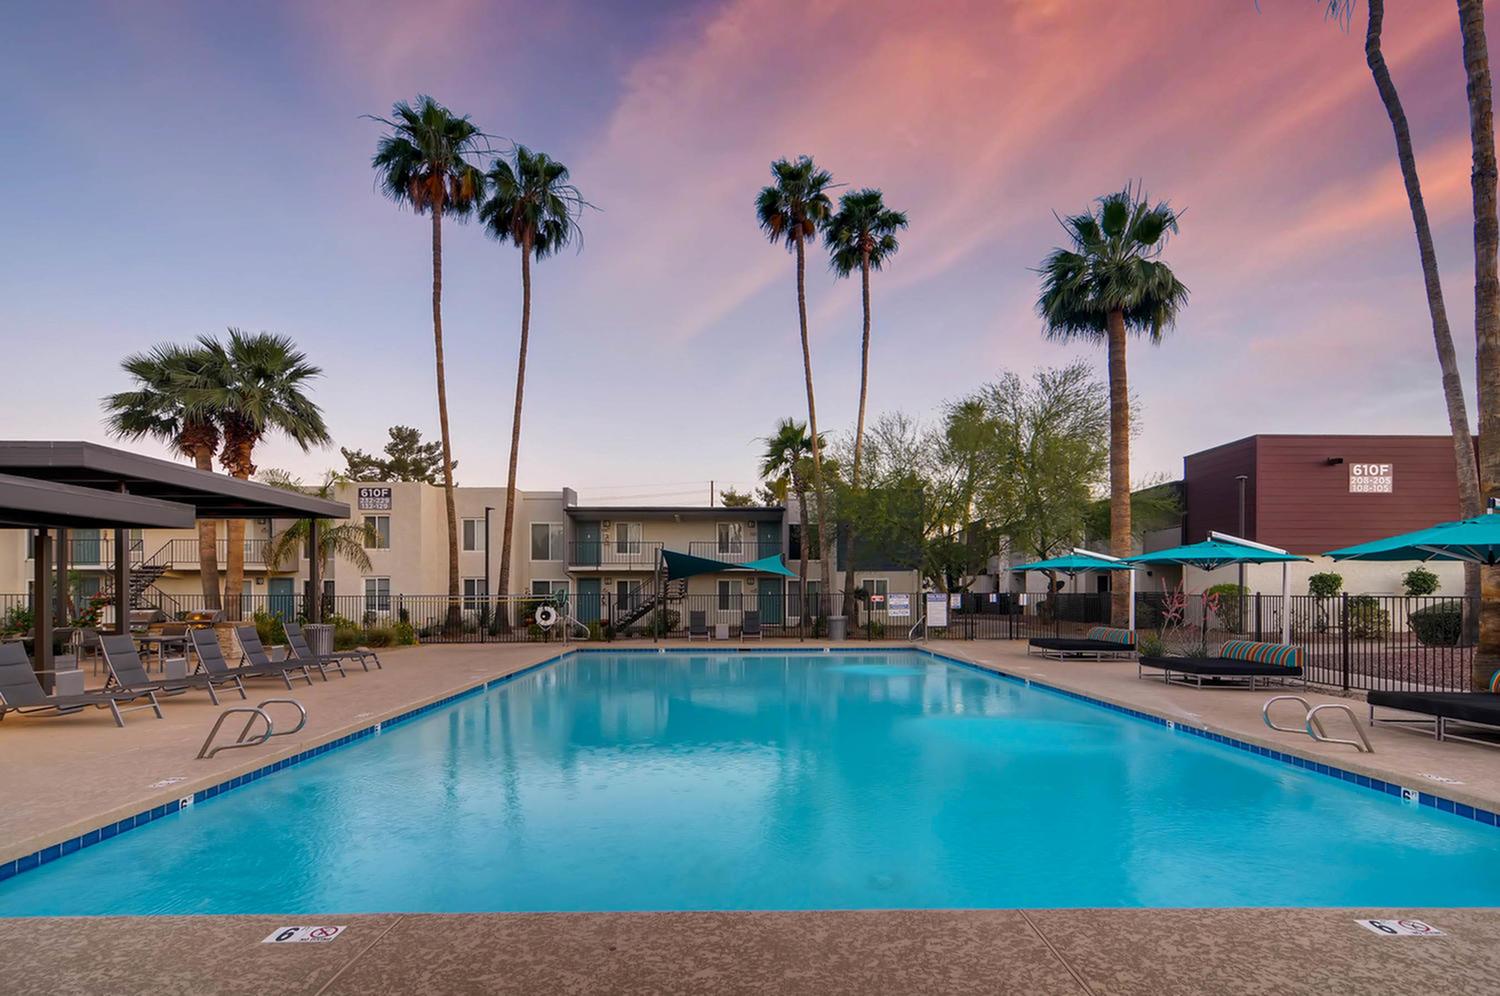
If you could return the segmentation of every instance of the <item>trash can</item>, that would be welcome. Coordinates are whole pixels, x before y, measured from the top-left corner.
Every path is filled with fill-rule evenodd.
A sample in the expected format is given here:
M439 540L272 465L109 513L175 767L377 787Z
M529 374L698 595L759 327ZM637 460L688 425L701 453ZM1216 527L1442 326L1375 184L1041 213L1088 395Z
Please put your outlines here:
M830 640L837 641L841 641L847 639L847 617L840 615L827 616L828 628L828 636Z
M308 624L303 627L303 631L310 649L317 655L329 655L333 653L334 647L334 626L330 624Z

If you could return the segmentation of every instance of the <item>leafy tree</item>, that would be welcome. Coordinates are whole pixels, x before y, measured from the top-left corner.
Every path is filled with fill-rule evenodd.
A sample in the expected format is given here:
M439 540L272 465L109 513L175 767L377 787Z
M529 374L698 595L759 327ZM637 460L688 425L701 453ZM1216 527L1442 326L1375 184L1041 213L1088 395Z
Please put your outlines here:
M134 382L133 389L104 397L107 430L119 439L136 440L150 438L171 446L192 460L199 471L212 472L214 456L222 437L213 412L189 405L189 393L205 362L203 350L190 346L160 344L147 351L126 356L121 365ZM199 540L200 580L206 608L220 609L219 572L217 554L217 521L202 517L196 521Z
M442 446L440 441L422 442L420 429L404 426L393 426L388 429L389 441L384 448L384 457L375 456L358 449L340 448L347 468L341 476L346 480L367 482L380 481L410 481L437 485L441 482L442 460ZM457 462L453 461L449 471L456 470Z
M1416 597L1433 595L1440 589L1440 581L1439 576L1424 567L1419 566L1407 572L1403 577L1403 588L1406 595Z
M1060 219L1072 246L1054 249L1042 262L1042 288L1037 304L1047 337L1063 341L1080 339L1107 344L1110 397L1109 470L1111 508L1110 546L1112 555L1123 558L1131 553L1130 413L1126 354L1127 335L1135 333L1157 344L1187 301L1188 290L1160 258L1169 234L1177 231L1177 213L1164 202L1151 205L1142 193L1129 185L1098 200L1098 209ZM1115 625L1124 625L1129 611L1127 587L1119 577L1113 587L1112 614Z
M757 504L755 495L741 492L731 487L718 492L722 507L733 508L753 507Z
M502 541L502 558L499 570L498 594L503 604L509 590L517 472L531 308L531 260L548 258L581 236L577 218L586 203L570 181L566 166L544 154L516 145L510 160L497 159L485 178L492 193L480 208L480 218L488 234L502 242L509 242L521 251L522 304L517 372Z
M212 412L223 433L220 461L233 477L248 481L255 473L254 447L271 432L281 433L305 451L331 442L321 410L306 392L310 381L321 375L321 368L311 364L290 338L268 333L248 334L231 327L227 342L205 335L198 340L205 357L187 395L190 409ZM244 576L244 519L228 519L224 606L229 619L239 619Z
M823 440L818 429L806 305L805 269L806 242L815 239L833 211L828 191L832 185L832 174L817 167L811 157L804 155L795 160L780 159L771 164L773 183L761 189L756 200L756 216L761 229L773 244L782 243L795 257L798 314L807 400L813 486L820 521L825 521L830 507L830 496L824 476L822 448ZM822 590L826 594L832 591L832 559L829 546L830 530L820 529ZM807 506L804 502L802 511L805 518Z
M336 556L348 561L361 573L369 573L373 568L365 549L378 537L374 527L362 521L318 519L319 553L322 575L326 578L328 565ZM265 557L266 566L271 569L290 570L295 568L308 543L309 523L306 518L292 521L268 542ZM261 482L291 492L330 500L336 497L337 485L348 479L330 471L318 485L306 485L298 478L283 470L271 468L256 475Z
M427 95L419 95L414 105L403 101L394 105L391 118L373 118L390 130L379 139L372 163L381 191L391 200L431 219L432 290L433 336L448 541L448 593L456 614L460 592L458 529L452 475L453 460L447 400L441 312L442 280L442 219L446 216L463 220L474 210L483 193L484 175L469 159L480 153L484 134L465 116L456 115Z
M1342 589L1344 580L1342 576L1336 572L1319 572L1311 575L1308 579L1308 586L1309 594L1320 599L1333 597L1339 594Z
M799 567L800 591L805 602L807 592L808 542L808 496L807 477L812 465L813 442L806 425L790 418L779 421L775 431L765 439L766 446L762 458L760 474L770 488L779 488L784 500L786 493L796 494L799 504L799 514L803 534L800 546Z

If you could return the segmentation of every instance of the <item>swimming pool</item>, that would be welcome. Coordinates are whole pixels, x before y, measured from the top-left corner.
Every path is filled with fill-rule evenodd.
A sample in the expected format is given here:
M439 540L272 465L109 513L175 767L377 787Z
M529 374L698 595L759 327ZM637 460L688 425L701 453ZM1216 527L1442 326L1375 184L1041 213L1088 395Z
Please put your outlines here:
M1500 904L1500 831L917 652L874 653L582 653L0 883L0 915L724 909L1202 906L1427 906Z

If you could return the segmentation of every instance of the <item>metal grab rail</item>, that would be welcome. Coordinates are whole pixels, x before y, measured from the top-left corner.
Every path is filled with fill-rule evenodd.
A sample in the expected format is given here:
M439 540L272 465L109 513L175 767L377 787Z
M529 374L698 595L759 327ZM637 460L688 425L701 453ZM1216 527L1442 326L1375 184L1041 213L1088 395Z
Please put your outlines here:
M1306 733L1313 741L1351 746L1361 753L1374 753L1374 749L1349 706L1341 703L1325 703L1314 707L1304 698L1294 695L1278 695L1266 700L1262 710L1263 720L1270 729L1290 733ZM1351 740L1329 737L1318 715L1323 710L1342 711L1348 718L1359 740ZM1270 711L1273 704L1284 700L1297 702L1304 710L1303 728L1291 728L1277 725L1271 720Z
M262 745L273 737L295 734L304 728L308 719L306 710L297 700L286 698L272 698L264 701L253 707L249 706L232 707L222 711L199 750L197 759L211 758L221 750ZM265 707L276 704L291 705L299 712L299 719L295 726L289 730L277 731ZM228 717L233 714L247 714L248 718L238 737L233 742L221 744L210 750L211 745ZM257 716L265 723L265 730L253 739L249 737Z
M924 640L926 636L926 627L927 619L925 611L921 617L909 630L907 640L913 640L917 631L922 629Z

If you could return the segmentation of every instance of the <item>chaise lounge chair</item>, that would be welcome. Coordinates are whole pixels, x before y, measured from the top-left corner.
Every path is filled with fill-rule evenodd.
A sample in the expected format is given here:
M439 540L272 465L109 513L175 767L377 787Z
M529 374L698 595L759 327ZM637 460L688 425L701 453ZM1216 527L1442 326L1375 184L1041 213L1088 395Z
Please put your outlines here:
M298 629L296 637L292 634L296 624L289 626L284 624L287 640L287 647L291 658L317 668L326 682L329 667L335 670L343 677L347 677L340 655L321 655L314 653Z
M238 667L231 666L222 651L216 632L212 629L200 628L191 631L190 640L202 670L209 674L224 678L232 676L238 677L241 681L259 678L276 678L282 680L288 689L292 688L289 671L300 671L307 677L307 667L294 662L282 663L270 661L263 653L259 655L261 662L258 666L254 661Z
M1135 632L1129 629L1098 626L1090 629L1083 638L1032 638L1028 644L1028 656L1035 650L1040 650L1043 656L1057 659L1074 658L1090 658L1098 660L1106 658L1129 658L1136 654Z
M742 613L741 624L741 640L750 639L762 639L761 625L758 610L746 610Z
M47 695L38 680L22 644L18 643L0 644L0 720L8 713L68 715L79 712L89 706L109 709L117 726L124 727L122 712L151 708L159 719L163 717L153 689L137 691L94 691L69 695ZM133 702L145 698L144 703L121 710L119 703Z
M1224 642L1217 657L1200 658L1138 657L1138 677L1143 677L1146 668L1161 672L1164 681L1181 683L1199 688L1210 687L1234 687L1255 689L1258 681L1265 686L1275 679L1284 684L1288 678L1301 677L1303 686L1307 685L1303 664L1303 651L1298 647L1244 640L1233 640Z
M279 669L287 687L291 688L290 676L292 671L299 671L311 686L311 668L316 666L305 661L290 659L279 662L272 661L260 640L258 631L252 623L235 627L236 639L241 649L242 659L246 661L251 668L267 673L273 673ZM327 681L326 673L321 675Z
M1431 733L1437 741L1454 740L1491 746L1500 746L1500 670L1490 680L1491 692L1425 692L1371 691L1366 694L1370 712L1370 725L1388 725L1422 733ZM1420 719L1377 718L1375 711L1377 706L1432 717ZM1449 724L1458 724L1460 729L1476 728L1491 733L1488 739L1454 732Z
M234 674L216 676L211 673L190 674L180 678L167 678L153 679L147 673L131 636L115 634L101 636L100 641L109 675L106 685L106 690L113 686L128 691L152 690L162 696L173 696L195 689L207 690L212 704L219 705L217 687L222 686L236 689L244 700L247 696L239 676Z
M378 669L384 669L375 651L367 647L358 647L348 650L335 652L323 656L323 660L332 661L354 660L359 663L365 671L369 670L369 664L372 660ZM302 648L308 647L308 656L313 656L300 624L288 622L283 624L288 641L297 657L303 657Z
M694 610L689 612L689 620L688 637L689 641L700 637L705 640L710 639L705 611Z

